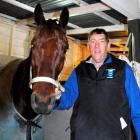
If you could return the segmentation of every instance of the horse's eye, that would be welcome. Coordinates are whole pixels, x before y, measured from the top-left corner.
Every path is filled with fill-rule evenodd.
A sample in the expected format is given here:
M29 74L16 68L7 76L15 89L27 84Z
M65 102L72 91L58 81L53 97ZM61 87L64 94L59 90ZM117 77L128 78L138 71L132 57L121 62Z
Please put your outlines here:
M35 43L31 43L31 48L34 48L35 47Z
M31 44L31 48L35 47L33 46L35 45Z
M66 53L68 49L68 46L64 46L64 50L63 48L64 53Z

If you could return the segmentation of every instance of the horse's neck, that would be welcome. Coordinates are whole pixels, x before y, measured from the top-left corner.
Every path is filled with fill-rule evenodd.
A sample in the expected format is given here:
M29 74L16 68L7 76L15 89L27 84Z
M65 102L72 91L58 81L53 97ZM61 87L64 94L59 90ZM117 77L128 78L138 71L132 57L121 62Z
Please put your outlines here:
M11 105L12 101L12 97L10 93L13 79L15 73L19 63L20 63L21 60L18 59L10 62L4 67L0 70L0 114L8 112L9 109Z
M20 114L27 119L31 119L35 117L37 114L32 110L31 103L31 97L32 91L29 86L30 74L30 66L31 62L30 58L27 58L27 59L21 62L18 67L13 80L12 91L13 96L13 100L15 107Z

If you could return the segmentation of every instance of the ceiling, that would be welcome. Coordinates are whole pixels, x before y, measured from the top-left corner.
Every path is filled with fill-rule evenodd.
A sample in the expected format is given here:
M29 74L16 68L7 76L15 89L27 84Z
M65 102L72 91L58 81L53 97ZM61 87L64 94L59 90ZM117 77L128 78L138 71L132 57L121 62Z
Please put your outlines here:
M69 36L73 37L78 40L83 41L83 42L87 40L87 36L90 31L94 28L98 27L102 27L108 31L111 38L114 39L120 38L128 36L127 31L127 21L135 19L140 18L140 0L87 0L0 0L0 16L8 18L17 22L18 23L27 25L31 27L34 27L33 13L35 7L37 3L40 3L43 9L45 16L46 19L51 18L58 18L61 10L64 6L69 8L70 16L67 33Z

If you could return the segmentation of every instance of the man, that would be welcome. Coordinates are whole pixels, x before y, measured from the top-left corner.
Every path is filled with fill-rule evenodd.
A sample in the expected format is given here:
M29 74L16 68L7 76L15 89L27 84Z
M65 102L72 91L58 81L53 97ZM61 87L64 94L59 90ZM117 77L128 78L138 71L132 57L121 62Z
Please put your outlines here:
M61 94L56 89L56 95L59 100L58 104L56 108L59 109L68 109L73 106L73 112L71 118L70 124L71 132L71 140L130 140L130 125L132 120L136 133L138 140L140 140L140 91L137 84L130 66L123 61L116 58L112 55L107 53L110 46L108 35L104 29L98 29L93 30L89 35L87 47L91 54L91 56L87 60L82 62L74 69L72 73L66 82L65 87L65 92Z

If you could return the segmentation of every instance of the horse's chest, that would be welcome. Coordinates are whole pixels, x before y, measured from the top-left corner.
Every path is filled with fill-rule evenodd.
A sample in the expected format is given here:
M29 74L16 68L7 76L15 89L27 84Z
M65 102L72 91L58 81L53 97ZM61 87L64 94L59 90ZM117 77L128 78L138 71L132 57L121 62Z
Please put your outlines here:
M13 110L7 117L6 115L4 119L0 118L0 140L26 140L26 135L27 125L23 125L23 126L20 124L19 123L16 119L15 115L15 111ZM39 125L43 128L36 128L36 131L33 127L32 130L32 140L44 140L44 136L43 127L44 118L42 117L43 118L39 121L38 125Z

